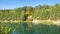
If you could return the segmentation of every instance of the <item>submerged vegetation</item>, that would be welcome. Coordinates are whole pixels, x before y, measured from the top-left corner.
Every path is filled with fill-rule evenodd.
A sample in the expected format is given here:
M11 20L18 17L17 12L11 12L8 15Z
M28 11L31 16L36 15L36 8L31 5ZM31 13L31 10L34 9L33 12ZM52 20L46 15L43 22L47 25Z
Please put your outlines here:
M51 24L52 25L44 24L36 24L23 22L24 23L5 23L1 24L0 34L15 34L13 33L18 34L60 34L60 26L55 25Z
M21 20L19 21L23 20L23 21L27 20L28 15L29 16L33 16L33 18L35 18L39 17L39 20L49 20L47 19L54 20L60 20L60 4L55 4L54 6L44 5L41 6L41 5L34 7L32 7L28 6L27 8L27 6L19 8L14 9L10 10L12 9L8 10L3 9L5 10L0 10L0 20Z

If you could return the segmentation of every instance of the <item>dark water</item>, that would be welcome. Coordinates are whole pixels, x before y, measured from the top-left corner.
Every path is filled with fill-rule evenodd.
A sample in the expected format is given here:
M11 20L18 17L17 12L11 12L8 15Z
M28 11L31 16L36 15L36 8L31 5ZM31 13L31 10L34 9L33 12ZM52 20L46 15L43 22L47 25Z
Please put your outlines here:
M25 23L8 23L0 24L0 34L60 34L60 26L55 25L51 24L52 25L42 24L35 24L29 23L23 22Z

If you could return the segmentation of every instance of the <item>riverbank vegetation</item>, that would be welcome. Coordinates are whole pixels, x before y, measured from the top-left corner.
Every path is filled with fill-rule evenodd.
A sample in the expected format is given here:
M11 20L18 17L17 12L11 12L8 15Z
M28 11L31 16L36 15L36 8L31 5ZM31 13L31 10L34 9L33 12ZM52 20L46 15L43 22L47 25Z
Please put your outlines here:
M7 11L6 9L0 10L0 22L2 22L2 23L0 23L0 34L14 34L15 33L15 34L60 34L60 24L59 25L56 25L57 22L59 22L60 23L59 19L60 20L60 4L56 4L52 6L49 6L49 5L40 5L35 7L31 7L31 6L25 6L25 7L15 8L15 9L8 9ZM58 20L58 21L54 21L54 20ZM21 23L20 21L22 21ZM32 22L33 21L33 22ZM37 21L38 21L38 22ZM40 22L39 21L40 21ZM54 22L53 21L54 21ZM17 22L17 23L16 23ZM54 24L53 24L54 23Z
M60 4L56 4L52 6L46 5L39 5L35 7L27 6L19 8L12 9L4 10L6 9L0 10L0 20L23 20L23 21L27 20L28 15L29 16L33 16L33 18L35 18L39 17L39 20L49 20L47 19L54 20L60 20Z

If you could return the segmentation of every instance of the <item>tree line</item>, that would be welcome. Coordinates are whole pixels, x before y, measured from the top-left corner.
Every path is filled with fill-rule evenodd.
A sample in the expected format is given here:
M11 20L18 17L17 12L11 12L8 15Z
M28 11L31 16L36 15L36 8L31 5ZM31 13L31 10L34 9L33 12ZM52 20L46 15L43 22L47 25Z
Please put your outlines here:
M35 18L39 17L40 20L48 20L46 19L55 20L60 20L60 4L56 4L52 6L46 5L39 5L35 7L27 6L18 8L6 10L4 9L5 10L0 10L0 20L27 20L27 17L31 15L32 16Z

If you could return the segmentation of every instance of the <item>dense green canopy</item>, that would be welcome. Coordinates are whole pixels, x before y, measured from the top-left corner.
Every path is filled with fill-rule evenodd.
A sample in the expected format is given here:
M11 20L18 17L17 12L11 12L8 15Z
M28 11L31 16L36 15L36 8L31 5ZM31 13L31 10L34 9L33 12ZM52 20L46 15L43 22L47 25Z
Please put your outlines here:
M39 17L41 19L39 20L44 20L48 19L55 20L60 19L60 4L55 4L54 6L42 5L41 7L41 5L34 7L27 6L23 7L10 10L0 10L0 20L26 20L28 18L26 17L30 15L33 16L35 18Z

